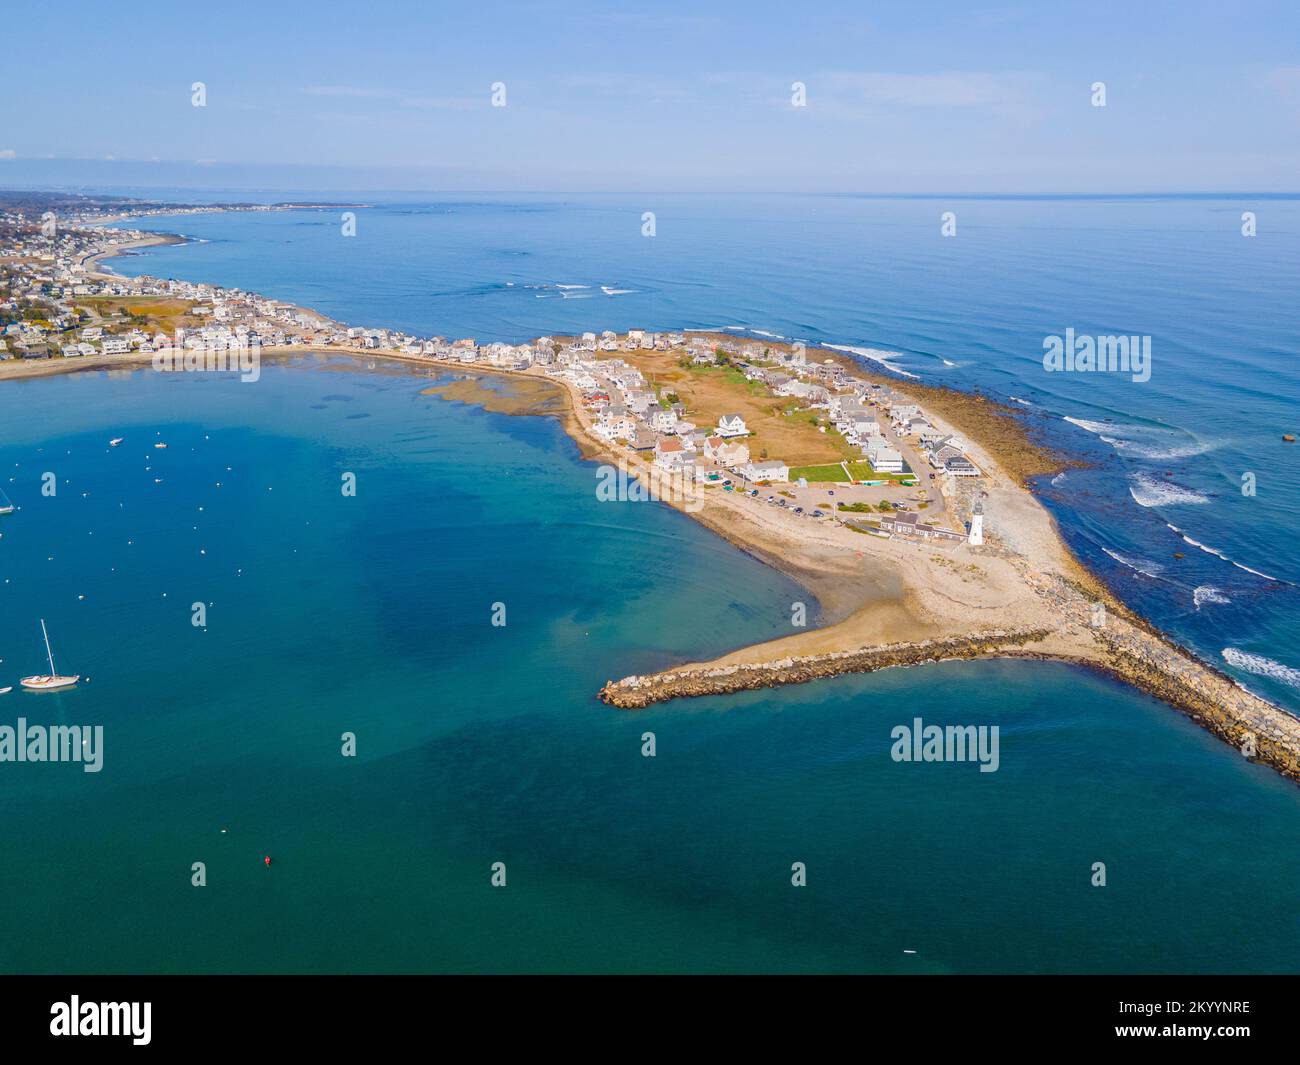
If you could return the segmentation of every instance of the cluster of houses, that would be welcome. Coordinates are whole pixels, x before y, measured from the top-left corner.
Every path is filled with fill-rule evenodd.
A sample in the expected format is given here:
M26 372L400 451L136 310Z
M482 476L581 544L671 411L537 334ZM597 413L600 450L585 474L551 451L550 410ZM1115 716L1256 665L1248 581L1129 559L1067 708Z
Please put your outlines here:
M658 470L710 484L737 477L753 483L787 483L791 471L784 461L750 453L749 428L741 414L723 414L715 424L699 425L681 402L664 403L640 370L618 352L680 350L691 365L727 364L799 409L824 412L825 420L881 474L910 473L898 441L909 439L934 471L953 478L980 477L963 440L932 425L918 405L884 384L860 378L836 361L811 362L801 345L778 350L745 340L633 329L622 335L607 331L560 339L543 336L529 344L478 343L473 339L422 338L398 331L350 327L250 292L170 279L105 277L87 270L87 259L141 234L71 227L50 238L25 235L0 243L0 312L5 312L0 358L115 355L171 349L238 350L259 347L302 346L382 351L467 365L480 364L519 371L533 368L574 385L594 418L593 433L645 455ZM90 326L76 299L91 296L186 300L192 324L169 335L110 316ZM914 513L896 510L879 521L882 534L961 539L962 535L921 523ZM40 316L22 313L39 303Z
M775 395L793 398L800 409L825 410L827 421L881 473L911 473L898 446L885 431L886 424L894 438L916 437L919 450L936 470L951 476L978 476L979 472L965 455L966 444L954 436L935 429L915 404L895 394L889 386L859 378L836 362L811 363L802 349L776 350L737 340L631 330L625 335L587 333L558 348L551 338L540 338L534 347L533 364L575 386L594 417L593 431L608 442L622 442L632 451L646 453L657 469L710 483L735 475L754 483L788 482L790 466L778 459L752 455L744 439L751 433L740 414L723 414L714 425L698 425L682 403L662 404L635 364L607 353L638 350L681 350L693 366L726 361L749 380L764 383Z

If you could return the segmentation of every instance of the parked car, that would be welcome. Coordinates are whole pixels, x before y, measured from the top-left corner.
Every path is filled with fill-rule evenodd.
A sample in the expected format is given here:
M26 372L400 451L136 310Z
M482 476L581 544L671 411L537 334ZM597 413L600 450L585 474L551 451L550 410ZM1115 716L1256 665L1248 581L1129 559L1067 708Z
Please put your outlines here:
M793 513L798 514L804 513L804 507L798 506L793 509Z

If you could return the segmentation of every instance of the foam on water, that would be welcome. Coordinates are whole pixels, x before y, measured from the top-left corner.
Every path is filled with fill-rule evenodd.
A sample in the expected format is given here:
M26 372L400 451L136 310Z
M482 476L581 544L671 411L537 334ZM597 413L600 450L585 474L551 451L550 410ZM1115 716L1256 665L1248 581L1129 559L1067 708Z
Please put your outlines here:
M1206 603L1218 605L1224 605L1230 603L1230 599L1218 588L1207 585L1196 586L1193 592L1193 600L1195 607L1199 610L1202 605Z
M1296 688L1300 688L1300 670L1284 665L1269 658L1240 650L1232 647L1227 647L1222 650L1224 660L1235 667L1260 676L1264 676Z
M1194 505L1205 504L1210 501L1208 497L1198 491L1167 481L1159 480L1145 473L1138 473L1130 479L1129 491L1135 502L1144 507L1158 507L1180 505Z
M901 368L894 364L891 360L902 357L902 353L871 348L846 345L827 344L823 346L830 349L853 354L865 359L876 362L892 372L910 378L919 379L919 375Z
M1163 568L1156 563L1144 560L1130 558L1108 548L1102 548L1105 553L1120 564L1145 576L1155 578L1159 576Z

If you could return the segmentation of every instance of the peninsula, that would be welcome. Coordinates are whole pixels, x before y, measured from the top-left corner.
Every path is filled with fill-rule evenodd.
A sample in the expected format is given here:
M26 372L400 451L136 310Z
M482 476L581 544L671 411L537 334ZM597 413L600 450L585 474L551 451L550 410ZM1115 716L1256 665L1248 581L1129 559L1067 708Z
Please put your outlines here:
M987 398L930 386L876 369L888 353L855 358L838 351L692 330L588 333L511 345L354 327L258 294L189 282L105 273L100 259L165 236L99 229L90 213L46 233L22 211L0 211L0 314L4 314L0 379L170 361L178 368L209 368L229 357L265 359L334 352L460 371L456 380L430 389L449 401L478 402L502 411L557 414L586 455L803 584L823 608L817 628L792 622L790 634L707 661L684 663L657 674L611 679L598 694L608 705L632 711L668 699L808 682L833 675L946 660L995 657L1063 660L1103 671L1172 704L1245 754L1300 782L1300 720L1251 692L1160 633L1117 600L1066 548L1048 513L1028 489L1029 479L1069 464L1032 442L1017 413Z

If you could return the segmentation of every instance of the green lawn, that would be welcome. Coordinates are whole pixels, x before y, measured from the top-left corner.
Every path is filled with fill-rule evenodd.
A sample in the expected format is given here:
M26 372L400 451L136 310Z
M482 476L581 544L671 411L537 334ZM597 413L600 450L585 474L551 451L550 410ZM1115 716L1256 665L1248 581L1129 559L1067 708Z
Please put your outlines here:
M789 477L792 482L796 482L801 478L806 478L808 482L837 483L847 483L850 479L845 473L843 467L837 464L825 464L812 466L796 467L789 469Z
M915 473L886 473L874 471L868 461L855 461L847 464L855 480L882 480L905 481L915 481L920 480Z

